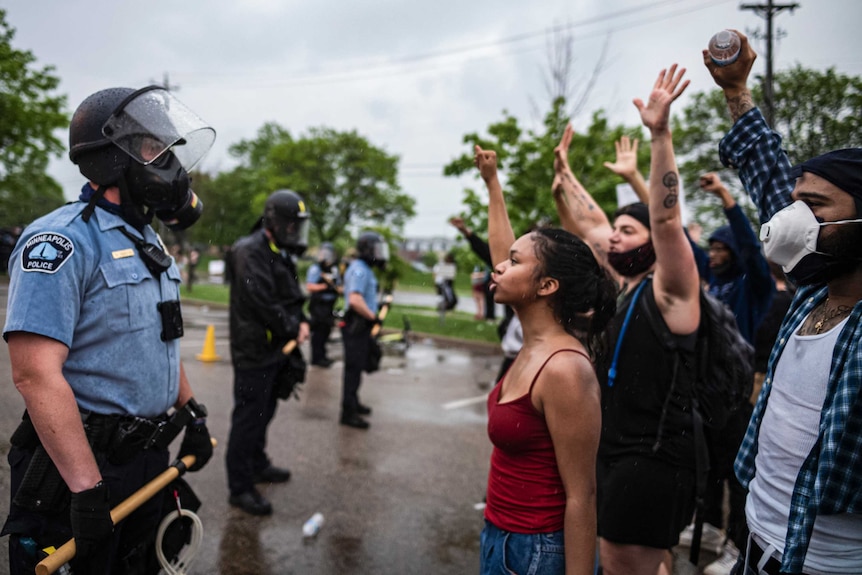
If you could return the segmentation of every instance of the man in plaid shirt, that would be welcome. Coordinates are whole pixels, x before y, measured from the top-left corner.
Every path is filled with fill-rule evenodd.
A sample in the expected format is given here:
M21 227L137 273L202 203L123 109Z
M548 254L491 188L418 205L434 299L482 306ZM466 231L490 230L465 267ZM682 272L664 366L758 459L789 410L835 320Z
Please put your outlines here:
M862 572L862 316L862 189L862 148L835 150L792 167L781 147L781 139L765 122L745 84L756 55L741 32L742 48L739 59L729 66L717 67L704 49L704 62L718 85L723 89L735 125L719 144L721 162L738 170L741 181L759 210L761 237L768 258L782 265L789 278L799 286L772 351L765 381L734 466L738 479L747 488L746 517L752 536L733 573L801 573L813 575Z

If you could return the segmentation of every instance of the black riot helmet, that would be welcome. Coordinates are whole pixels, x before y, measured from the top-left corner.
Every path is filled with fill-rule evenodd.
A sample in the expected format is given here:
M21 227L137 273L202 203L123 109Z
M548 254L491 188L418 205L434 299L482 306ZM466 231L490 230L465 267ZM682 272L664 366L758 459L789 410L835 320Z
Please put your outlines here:
M357 243L357 247L358 257L364 261L370 266L376 266L384 270L389 259L389 247L387 243L379 233L371 231L365 231L360 234Z
M303 255L308 245L309 213L301 196L293 191L285 189L273 192L266 200L262 222L264 228L269 231L276 245L294 255Z
M83 101L75 111L70 126L70 160L79 166L81 173L100 188L91 204L98 199L107 187L118 186L121 194L123 215L129 222L138 227L151 221L153 213L174 230L186 229L200 217L203 205L191 189L188 173L203 157L213 144L215 131L166 90L158 86L149 86L138 90L127 88L111 88L94 93Z
M78 165L81 173L91 181L97 184L106 186L115 185L130 163L131 158L121 149L113 144L102 132L103 127L115 109L136 90L129 88L109 88L95 93L86 98L79 106L72 117L69 134L70 144L69 157L74 164Z

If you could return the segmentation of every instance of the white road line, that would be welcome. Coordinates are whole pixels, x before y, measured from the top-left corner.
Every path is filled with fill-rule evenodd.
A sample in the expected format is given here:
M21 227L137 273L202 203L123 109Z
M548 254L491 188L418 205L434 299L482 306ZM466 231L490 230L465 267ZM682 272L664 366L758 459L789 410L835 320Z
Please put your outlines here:
M460 408L487 401L487 394L480 396L449 402L442 405L443 409L448 410Z

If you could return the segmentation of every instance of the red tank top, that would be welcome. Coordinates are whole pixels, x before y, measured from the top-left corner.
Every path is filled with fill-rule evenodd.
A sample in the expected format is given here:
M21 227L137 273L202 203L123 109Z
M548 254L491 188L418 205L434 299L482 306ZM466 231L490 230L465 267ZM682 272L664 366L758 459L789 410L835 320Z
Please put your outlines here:
M485 518L500 529L518 533L547 533L562 530L564 525L566 494L557 466L553 443L544 417L534 407L531 400L533 386L549 360L559 352L568 351L586 355L576 349L562 349L551 354L542 365L530 385L529 391L521 397L507 403L499 403L503 377L488 397L488 434L493 446L486 498Z

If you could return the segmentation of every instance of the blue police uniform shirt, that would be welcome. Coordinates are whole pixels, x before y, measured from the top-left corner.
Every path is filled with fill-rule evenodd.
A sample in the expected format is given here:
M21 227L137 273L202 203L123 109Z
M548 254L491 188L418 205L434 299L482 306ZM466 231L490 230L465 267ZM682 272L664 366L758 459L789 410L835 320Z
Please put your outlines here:
M360 293L369 309L376 314L378 310L377 294L378 288L378 282L372 270L364 260L356 259L350 264L345 272L344 283L344 293L349 294L355 292ZM349 309L349 302L346 307Z
M322 269L318 263L313 263L308 269L306 277L306 283L311 284L316 284L323 283L322 276ZM334 301L338 298L338 293L327 291L325 292L320 292L318 295L322 301ZM338 280L337 273L332 275L332 280L337 286Z
M128 414L150 418L164 413L178 400L180 367L179 340L161 341L162 321L156 306L162 301L179 300L180 274L175 262L158 278L154 278L141 259L132 241L118 229L122 227L137 238L142 236L117 215L97 207L88 223L80 217L85 203L75 202L64 206L36 220L24 230L11 256L9 266L10 278L4 339L11 332L22 331L46 336L64 344L70 349L62 371L73 390L79 408L103 414ZM148 225L143 232L145 241L161 246L161 239Z

